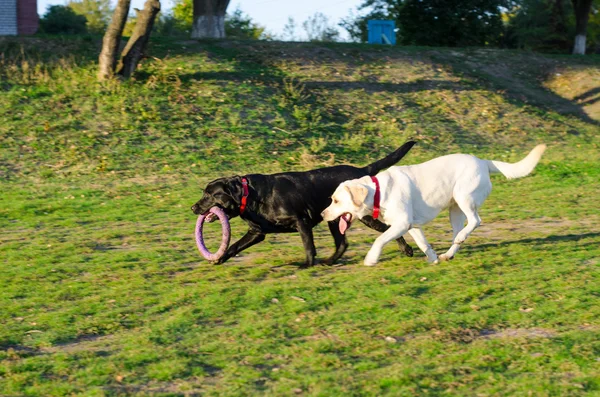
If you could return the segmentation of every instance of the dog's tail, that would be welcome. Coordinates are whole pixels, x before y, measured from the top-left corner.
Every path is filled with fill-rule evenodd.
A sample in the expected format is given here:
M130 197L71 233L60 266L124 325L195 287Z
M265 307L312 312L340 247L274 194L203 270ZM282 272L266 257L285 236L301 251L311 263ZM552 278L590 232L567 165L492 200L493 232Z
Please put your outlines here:
M402 159L408 152L416 143L415 141L408 141L395 151L384 158L377 161L363 168L369 176L373 176L382 170L388 168L392 166Z
M546 148L546 144L540 144L535 147L524 159L516 163L508 163L500 161L490 160L486 160L487 162L490 173L501 173L508 179L521 178L531 173L539 161Z

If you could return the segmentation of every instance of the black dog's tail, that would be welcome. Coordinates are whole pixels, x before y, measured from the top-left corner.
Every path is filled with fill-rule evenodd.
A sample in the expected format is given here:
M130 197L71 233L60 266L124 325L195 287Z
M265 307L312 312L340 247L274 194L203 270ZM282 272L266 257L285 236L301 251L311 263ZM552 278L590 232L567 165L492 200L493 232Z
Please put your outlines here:
M363 168L369 176L373 176L382 170L391 167L403 158L416 143L415 141L408 141L395 151L384 158L377 161Z

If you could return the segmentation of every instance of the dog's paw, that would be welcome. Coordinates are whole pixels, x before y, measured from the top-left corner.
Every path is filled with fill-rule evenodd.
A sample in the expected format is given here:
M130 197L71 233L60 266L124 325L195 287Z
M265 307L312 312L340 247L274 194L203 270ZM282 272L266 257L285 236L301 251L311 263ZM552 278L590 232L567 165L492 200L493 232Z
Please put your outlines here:
M317 261L318 264L328 266L333 266L337 260L332 257L330 257L320 261Z
M411 246L407 245L404 250L405 255L409 257L413 257L414 253L413 248Z
M454 256L448 256L447 254L444 254L440 255L439 258L438 258L440 262L453 260Z
M364 261L364 265L367 266L375 266L378 262L379 257L380 253L376 251L374 252L373 253L373 249L369 251L365 257Z

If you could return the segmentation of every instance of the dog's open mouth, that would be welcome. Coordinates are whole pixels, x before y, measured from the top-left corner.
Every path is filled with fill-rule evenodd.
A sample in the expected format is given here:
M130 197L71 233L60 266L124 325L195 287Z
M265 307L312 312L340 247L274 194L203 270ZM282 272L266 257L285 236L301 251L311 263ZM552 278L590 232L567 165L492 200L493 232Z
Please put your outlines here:
M342 235L344 235L346 231L350 226L352 221L352 214L348 213L343 213L339 219L339 230Z

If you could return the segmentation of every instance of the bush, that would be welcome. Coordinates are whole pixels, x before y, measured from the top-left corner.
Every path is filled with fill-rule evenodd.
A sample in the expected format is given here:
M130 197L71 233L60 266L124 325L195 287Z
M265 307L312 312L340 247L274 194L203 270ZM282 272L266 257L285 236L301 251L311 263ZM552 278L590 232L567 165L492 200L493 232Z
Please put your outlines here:
M249 16L244 14L240 8L237 8L232 14L227 13L225 17L225 32L227 37L242 39L269 39L270 37L265 32L265 28L253 22ZM193 0L175 0L175 4L172 10L171 20L166 18L164 29L172 31L176 33L181 32L187 32L191 31L193 23Z
M340 25L347 30L354 40L367 41L367 21L373 19L395 20L398 29L397 42L407 45L452 46L484 46L497 44L501 41L504 31L501 16L501 11L508 0L402 0L364 0L358 10L368 10L367 14L352 15L342 20Z
M87 25L86 26L89 33L96 34L103 34L110 20L112 13L110 6L110 0L77 0L75 1L69 1L67 5L77 14L85 17L87 21Z
M40 32L51 34L80 34L87 33L87 21L86 17L75 13L69 6L54 5L49 7L46 13L40 20Z
M309 41L314 42L334 42L339 40L339 33L337 28L329 25L329 18L322 13L318 12L312 16L307 18L302 25L307 35Z
M227 14L225 20L225 30L227 37L242 39L253 39L257 40L263 38L265 30L265 28L253 22L249 16L244 14L240 8L238 8L231 14Z
M500 41L503 34L503 26L501 16L501 7L503 0L445 0L444 2L413 0L405 0L397 17L401 34L400 40L403 44L416 45L447 46L476 46L497 45Z
M545 0L524 0L519 7L507 15L508 20L506 42L507 46L530 50L549 51L555 50L564 52L569 50L571 45L570 37L574 36L574 24L568 20L574 20L572 9L569 4Z

